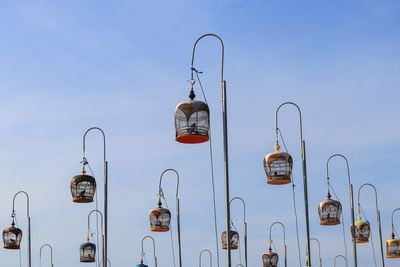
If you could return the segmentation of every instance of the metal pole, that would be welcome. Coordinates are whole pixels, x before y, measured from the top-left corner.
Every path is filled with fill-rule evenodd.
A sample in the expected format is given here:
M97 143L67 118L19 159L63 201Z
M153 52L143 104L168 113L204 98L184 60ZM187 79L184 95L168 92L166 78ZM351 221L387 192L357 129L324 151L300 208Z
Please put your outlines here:
M162 179L164 174L169 171L173 171L177 176L176 199L177 219L177 226L178 242L178 246L179 262L179 266L182 267L182 255L181 240L180 221L180 215L179 196L179 173L174 169L167 169L161 174L159 184L159 194L161 198L162 190L161 186L162 182Z
M316 241L318 245L319 259L319 266L322 267L322 262L321 253L321 249L319 240L316 238L312 238L310 239Z
M32 241L31 240L31 225L30 210L30 206L29 195L24 191L19 191L14 195L13 202L13 212L11 213L15 214L15 200L18 194L23 194L26 196L27 202L27 209L28 227L28 267L31 267L32 265L31 246Z
M349 187L350 199L351 213L351 217L352 225L351 230L353 246L354 266L356 267L358 266L357 259L357 250L355 236L355 218L354 203L353 190L353 186L351 182L349 165L347 159L344 155L340 154L335 154L331 156L330 157L327 162L327 176L329 179L329 161L334 157L340 157L345 160L346 164L347 172Z
M201 262L202 264L202 255L204 252L208 252L209 254L209 266L212 267L212 255L211 251L207 249L203 249L200 253L199 258L199 267L202 267Z
M108 266L111 267L111 262L108 258L107 260ZM103 262L103 259L101 259L100 262L101 263ZM101 265L101 264L100 264L100 265Z
M53 267L53 250L52 246L48 244L45 244L41 246L40 251L40 265L41 263L41 259L42 249L47 246L48 247L50 248L51 262L51 266Z
M144 241L146 238L150 238L152 240L153 246L153 253L155 265L155 267L157 267L157 262L156 251L156 247L154 238L150 236L147 236L143 237L141 244L142 252L142 257L144 254Z
M378 227L379 231L380 243L380 247L382 263L382 266L385 267L384 254L383 244L382 231L380 215L380 213L378 205L378 197L377 190L375 186L369 183L365 183L359 187L358 194L358 207L360 207L360 201L361 189L365 186L369 186L373 188L375 195L375 200L376 212Z
M230 206L234 199L242 201L243 206L243 215L244 231L244 235L245 253L245 267L247 267L248 258L247 241L247 229L246 212L246 205L244 200L240 197L235 197L230 200Z
M108 259L108 163L106 159L106 139L104 131L101 128L97 127L90 127L85 133L83 137L83 154L85 158L85 150L86 144L85 146L86 135L92 130L97 130L101 132L103 137L103 152L104 172L104 236L103 249L104 253L103 257L104 259ZM107 262L103 260L103 267L107 267Z
M92 210L88 215L88 231L90 228L90 217L93 212L95 212L101 215L101 223L102 241L102 246L103 258L101 259L106 259L105 254L105 235L103 233L103 214L98 210ZM103 266L106 267L107 267L107 262L103 260ZM99 263L100 265L100 262Z
M306 156L306 152L305 141L303 140L303 136L302 115L301 110L298 105L292 102L286 102L282 104L281 104L276 111L276 131L278 131L278 115L280 108L284 106L285 105L292 105L296 107L299 113L300 131L301 150L302 164L303 177L304 199L305 213L306 227L307 247L306 251L308 259L308 263L310 267L312 266L311 261L311 251L310 230L309 213L308 190L307 173Z
M347 266L347 262L346 258L342 255L337 255L334 260L334 267L336 267L336 260L339 258L343 258L345 262L346 267Z
M224 44L221 38L215 34L209 33L203 35L197 39L193 47L192 54L192 59L191 64L192 68L192 75L193 77L194 65L194 61L195 49L199 41L205 37L214 37L218 39L221 45L221 73L220 77L222 98L223 127L224 166L225 188L226 194L225 198L226 204L226 222L227 240L228 244L227 249L227 261L228 267L232 267L231 252L231 247L230 249L231 240L230 229L231 231L230 222L231 220L229 202L230 202L229 183L229 171L228 148L228 132L227 119L226 82L224 79Z
M283 232L284 246L284 250L285 258L284 256L285 267L287 267L287 254L286 237L286 230L284 224L280 222L275 222L273 223L272 223L269 230L269 234L270 244L272 244L272 227L276 224L282 226Z

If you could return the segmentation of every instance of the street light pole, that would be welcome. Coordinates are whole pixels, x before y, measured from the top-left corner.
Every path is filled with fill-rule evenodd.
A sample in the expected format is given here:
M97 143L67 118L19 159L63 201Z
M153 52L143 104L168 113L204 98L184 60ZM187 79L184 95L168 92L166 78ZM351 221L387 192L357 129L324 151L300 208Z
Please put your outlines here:
M196 40L193 47L192 54L191 68L192 72L192 80L194 79L193 75L196 70L194 67L195 51L197 45L199 41L206 37L213 37L219 40L221 47L221 74L220 78L222 98L223 127L223 139L224 165L225 187L226 215L227 242L231 245L230 226L231 218L230 212L229 201L230 203L229 178L228 141L228 136L227 113L227 107L226 82L224 79L224 44L221 38L215 34L209 33L203 35ZM227 261L228 267L232 267L231 253L231 249L229 244L227 247Z
M231 199L230 204L235 200L239 200L242 202L243 206L243 213L244 231L244 236L245 254L245 267L248 267L248 256L247 231L246 211L246 205L244 200L240 197L235 197Z
M310 267L312 266L311 261L311 254L310 229L309 214L308 191L307 173L306 156L306 151L305 142L303 138L303 132L302 115L301 110L298 105L292 102L285 102L278 107L276 111L276 133L278 137L279 126L278 128L278 113L282 106L289 105L295 106L298 111L299 115L300 133L301 151L302 165L303 177L304 199L305 211L306 229L307 247L306 251Z
M280 222L275 222L271 224L269 231L269 237L271 245L272 243L272 227L277 224L281 226L282 226L283 231L284 243L284 257L285 267L287 267L287 253L286 236L286 230L284 224Z
M163 171L160 177L159 184L159 197L161 198L162 194L163 196L163 191L161 186L162 184L162 180L163 176L166 172L171 171L175 173L177 177L176 196L176 200L177 220L177 224L178 244L179 264L180 267L182 267L182 248L181 243L180 214L179 195L179 173L174 169L165 169L167 170Z
M353 246L354 266L356 267L358 266L357 261L357 251L355 235L355 220L354 201L353 190L353 186L351 182L349 164L347 159L344 155L340 154L335 154L331 156L330 156L326 163L327 177L329 182L329 163L331 159L335 157L339 157L345 160L347 172L348 181L350 197L351 215L352 227L351 227Z
M97 130L101 132L103 139L103 151L104 173L104 254L103 258L108 260L108 163L106 159L106 139L104 131L101 128L97 127L90 127L85 133L83 137L83 155L84 161L86 160L85 156L86 148L86 136L89 132L93 130ZM105 265L107 265L106 261L103 261L103 267L108 267Z
M369 183L364 183L366 184L361 185L358 191L358 206L360 210L360 201L361 189L365 186L370 186L374 190L375 196L375 203L377 220L379 232L380 242L380 247L382 263L382 266L385 267L384 254L383 244L382 229L381 224L380 213L378 205L378 197L377 190L375 186Z
M51 267L53 267L53 249L51 245L49 244L45 244L41 246L40 251L40 256L39 254L40 258L40 265L41 263L42 249L45 247L49 247L51 255Z
M28 227L28 267L31 267L32 265L31 246L32 248L31 235L31 227L30 208L30 204L29 195L24 191L20 191L16 193L13 198L13 205L12 214L15 215L15 203L16 197L20 194L22 194L26 196L27 204L27 209Z

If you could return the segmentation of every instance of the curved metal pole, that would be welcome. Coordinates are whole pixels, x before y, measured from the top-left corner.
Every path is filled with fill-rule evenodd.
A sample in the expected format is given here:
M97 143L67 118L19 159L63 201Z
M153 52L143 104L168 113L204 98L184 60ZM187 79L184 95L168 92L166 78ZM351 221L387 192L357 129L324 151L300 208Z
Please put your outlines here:
M31 233L31 227L30 208L30 204L29 195L24 191L20 191L16 193L13 198L13 203L12 214L15 215L15 200L18 194L23 194L26 196L27 206L27 210L28 228L28 267L31 267L32 265L31 246L32 248Z
M199 257L199 267L203 266L201 265L202 261L202 255L204 252L208 252L209 256L209 266L212 267L212 255L211 251L207 249L204 249L200 252Z
M108 259L107 258L108 266L111 267L111 261ZM100 262L101 263L103 262L103 259L101 259ZM100 264L100 265L101 265L101 264Z
M395 232L394 219L394 215L396 211L400 211L400 208L396 208L398 209L393 210L391 218L392 228L392 237L395 238Z
M235 197L231 199L229 204L231 205L231 203L235 200L239 200L242 202L243 206L243 214L244 232L245 232L244 235L245 253L245 267L248 267L248 252L247 235L247 229L246 212L246 205L244 200L240 197Z
M382 266L385 267L383 243L382 232L381 222L380 215L380 211L378 205L378 195L377 190L375 186L369 183L365 183L359 187L358 194L358 207L360 212L360 197L361 189L365 186L369 186L373 188L375 195L376 214L377 218L378 227L379 231L380 243L381 256L382 262Z
M345 266L347 266L347 262L346 258L342 255L337 255L334 260L334 267L336 267L336 260L339 258L343 258L343 259L345 262Z
M300 136L301 146L301 152L302 164L303 176L304 198L305 211L306 227L307 243L307 247L306 251L309 262L309 266L311 267L312 266L311 261L311 252L310 229L309 215L308 192L307 172L306 161L306 151L305 142L303 139L303 134L302 115L301 110L298 105L292 102L285 102L278 107L276 111L276 129L277 141L278 139L278 128L279 130L278 121L278 115L279 111L283 106L287 105L291 105L297 108L299 115Z
M357 259L357 250L355 236L355 220L354 201L353 190L353 186L351 182L349 164L347 159L344 155L340 154L335 154L331 156L330 156L326 164L327 176L328 182L329 180L329 163L331 159L335 157L339 157L345 160L346 164L348 180L350 197L351 215L352 225L351 230L353 245L354 265L356 267L358 266Z
M157 262L156 251L156 247L154 238L150 236L144 236L141 242L142 254L143 257L144 253L144 241L146 238L150 238L152 240L153 246L153 253L155 265L155 267L157 267Z
M309 240L313 240L316 241L318 245L319 261L319 266L322 267L322 263L321 252L321 248L320 241L316 238L312 238Z
M41 261L42 249L47 246L48 247L50 248L51 262L51 266L53 267L53 249L51 245L49 244L45 244L41 246L40 249L40 263L41 265Z
M89 238L90 221L90 217L93 212L100 214L101 218L101 223L102 241L102 259L106 259L105 256L105 238L103 230L103 214L98 210L92 210L88 215L88 236ZM106 267L107 263L103 261L103 266Z
M226 196L225 194L226 208L226 222L227 240L229 245L231 243L231 238L230 234L231 227L230 222L231 220L229 204L230 200L229 181L229 171L228 148L228 135L227 112L226 89L226 82L224 79L224 44L221 38L215 34L209 33L203 35L196 40L194 44L192 52L191 69L192 81L193 79L193 72L197 70L194 67L195 51L196 47L200 40L206 37L213 37L219 40L221 47L221 74L220 76L222 99L223 129L223 136L224 158L224 166L225 186ZM231 249L228 245L227 250L227 257L228 267L231 267L232 264L231 259ZM218 265L219 267L219 259L217 256ZM217 247L218 249L218 242Z
M174 169L165 169L167 170L163 171L160 177L159 186L159 196L161 199L162 192L163 192L161 187L162 181L163 176L166 172L171 171L175 173L177 177L176 197L177 220L177 226L178 242L179 262L179 266L182 267L182 255L181 240L180 221L180 209L178 191L179 193L179 176L178 172Z
M89 132L93 130L97 130L100 131L103 137L103 152L104 172L104 253L103 257L104 259L108 259L108 226L108 163L106 159L106 139L104 131L101 128L97 127L91 127L84 133L83 140L83 157L85 162L86 142L86 136ZM103 267L107 267L105 262L103 260Z
M286 230L284 224L280 222L276 222L272 223L269 230L269 234L270 244L272 244L272 227L276 224L277 224L281 225L283 230L284 244L284 257L285 267L287 267L287 253L286 236Z

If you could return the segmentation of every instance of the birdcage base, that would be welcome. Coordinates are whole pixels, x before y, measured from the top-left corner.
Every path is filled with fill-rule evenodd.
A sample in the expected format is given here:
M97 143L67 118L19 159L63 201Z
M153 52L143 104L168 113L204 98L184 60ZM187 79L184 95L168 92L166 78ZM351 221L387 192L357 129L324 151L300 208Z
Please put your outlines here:
M209 137L208 136L200 135L180 135L182 136L177 136L175 140L178 142L188 144L195 144L207 142L209 139Z
M91 197L78 197L74 196L73 198L73 202L76 203L91 203L93 202L93 198Z
M285 176L272 176L267 178L267 184L278 185L282 185L291 183L291 179Z
M170 229L166 227L162 227L162 228L160 227L156 227L158 228L151 228L150 230L153 232L168 232Z
M338 220L333 220L329 221L320 221L320 225L327 226L332 226L340 224L340 221Z
M20 248L20 245L13 245L7 244L3 246L4 249L17 250L21 249Z
M356 243L358 244L362 244L367 243L370 241L368 239L364 239L356 238Z

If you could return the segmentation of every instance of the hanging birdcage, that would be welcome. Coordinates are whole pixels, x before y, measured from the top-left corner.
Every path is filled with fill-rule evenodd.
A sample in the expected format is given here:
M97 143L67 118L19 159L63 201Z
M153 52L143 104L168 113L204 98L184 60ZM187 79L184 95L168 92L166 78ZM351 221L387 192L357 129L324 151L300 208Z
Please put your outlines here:
M356 243L365 243L369 242L370 230L370 223L367 221L364 222L360 216L358 216L358 220L355 223L355 239ZM352 233L353 235L353 231L351 231Z
M262 255L263 267L276 267L278 266L278 262L279 258L278 254L274 252L273 253L271 247L268 252L266 252Z
M280 152L280 146L277 142L274 147L274 152L267 154L264 158L264 166L265 172L267 176L267 184L279 185L291 183L291 177L293 165L293 160L291 155L285 152Z
M156 232L165 232L169 231L170 227L171 219L171 213L168 209L162 208L162 204L159 200L158 207L151 210L149 214L150 228L151 231Z
M96 245L88 241L85 243L81 244L80 249L80 262L86 263L90 263L95 262L96 252Z
M88 203L93 202L93 198L95 194L96 188L96 181L94 177L85 174L84 170L81 175L74 176L71 182L70 186L73 202L80 203Z
M340 202L335 200L333 200L332 201L330 192L328 192L327 199L319 204L318 213L319 211L320 223L322 225L331 226L340 224L340 219L342 211L342 206Z
M231 250L235 250L238 249L239 245L239 233L235 231L231 230L230 231L230 248ZM221 236L222 245L222 249L226 249L228 248L227 231L224 231Z
M400 240L395 237L394 232L392 235L392 238L386 241L386 258L400 258Z
M209 108L207 104L201 101L195 100L194 101L195 95L192 88L190 92L189 99L188 101L184 101L178 104L175 110L175 117L176 139L179 143L194 144L201 143L205 142L209 140Z
M22 233L21 229L15 227L15 223L13 222L11 226L3 230L3 240L4 246L2 246L6 249L16 249L16 250L20 249L20 244L22 240Z

